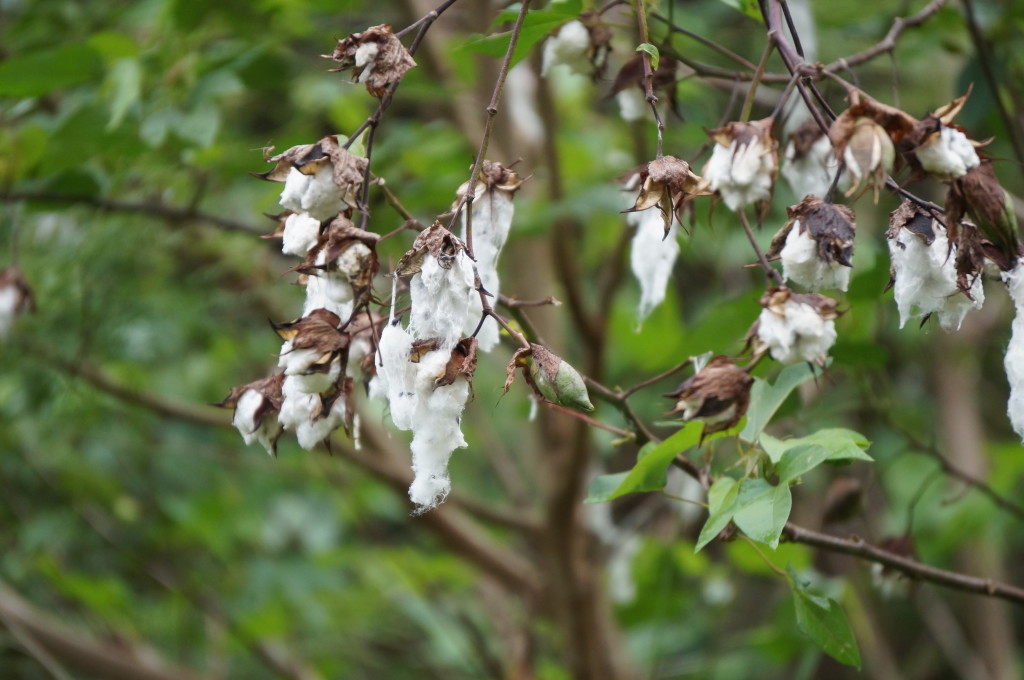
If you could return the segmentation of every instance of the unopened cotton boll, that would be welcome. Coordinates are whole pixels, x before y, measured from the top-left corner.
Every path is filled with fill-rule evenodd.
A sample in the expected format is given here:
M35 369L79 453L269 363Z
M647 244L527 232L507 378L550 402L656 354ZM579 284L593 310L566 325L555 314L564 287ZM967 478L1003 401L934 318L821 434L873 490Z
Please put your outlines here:
M804 361L818 363L824 360L837 337L834 321L825 319L810 305L792 300L787 300L783 305L783 314L780 315L767 308L760 313L758 325L758 339L769 347L772 358L784 364L790 364Z
M282 253L303 257L317 243L320 229L320 222L304 213L294 213L287 217L282 236Z
M923 169L942 179L949 180L962 177L972 168L977 167L980 163L980 159L973 145L964 133L954 128L943 125L938 133L917 149L915 153Z
M664 300L669 279L680 250L678 239L678 225L674 222L666 235L664 228L664 220L659 210L650 209L627 214L627 222L636 226L636 232L632 240L630 258L632 270L641 287L641 295L637 311L638 320L642 321Z
M593 68L589 58L589 52L591 45L590 33L584 24L576 19L565 23L556 35L548 38L545 44L543 54L542 75L547 76L553 67L559 65L566 65L572 73L588 75L592 72Z
M1015 308L1015 317L1012 324L1012 333L1004 360L1004 364L1010 389L1007 411L1012 426L1017 435L1024 441L1024 266L1019 261L1013 269L1002 273L1002 279L1006 284Z
M827 261L819 255L818 244L808 231L802 231L799 222L792 227L787 237L785 245L780 253L784 274L787 279L811 290L819 290L833 288L845 291L848 287L852 269L835 261Z

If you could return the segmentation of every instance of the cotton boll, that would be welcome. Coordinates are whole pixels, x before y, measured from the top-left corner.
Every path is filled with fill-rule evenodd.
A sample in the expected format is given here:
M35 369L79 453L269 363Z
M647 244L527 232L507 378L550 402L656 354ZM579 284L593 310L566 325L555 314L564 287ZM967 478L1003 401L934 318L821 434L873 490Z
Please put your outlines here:
M781 172L798 198L813 195L822 198L828 193L838 168L838 162L835 156L830 139L823 135L812 144L805 154L797 159L796 146L792 141L787 145L785 153L786 162L783 166Z
M759 138L755 138L741 145L734 139L727 148L719 143L715 145L712 156L703 172L704 179L709 183L711 189L718 192L727 206L734 211L746 205L770 198L772 186L773 159L769 150L764 147Z
M483 288L495 298L499 295L500 280L497 270L498 259L509 234L514 214L514 208L511 193L495 188L488 189L483 183L478 183L472 213L473 242L476 266ZM497 322L490 317L485 320L477 336L479 350L487 352L499 343L499 332ZM478 292L471 289L466 321L463 326L463 335L471 335L476 328L483 310ZM463 215L461 237L466 238L466 219Z
M346 320L351 316L353 308L353 302L351 286L346 283L348 294L346 300L345 287L334 288L327 277L311 275L307 278L306 290L307 294L302 316L307 316L316 309L326 309L338 315L339 319ZM343 300L338 303L334 300Z
M286 218L283 234L282 247L282 253L303 257L317 242L319 236L320 222L304 213L294 213Z
M1006 284L1015 308L1016 315L1012 324L1012 335L1005 355L1004 364L1010 389L1007 411L1014 430L1024 442L1024 266L1019 262L1013 269L1002 274L1002 279Z
M943 179L949 180L962 177L972 168L977 167L980 163L980 159L973 145L964 133L954 128L942 125L939 133L914 151L923 169Z
M642 120L651 115L650 107L646 100L645 93L638 87L631 86L616 93L616 101L619 107L620 115L626 122L633 122Z
M416 377L416 365L409 361L413 338L397 322L386 325L379 342L379 351L377 357L377 380L380 390L386 395L392 418L396 427L401 430L408 430L412 428L417 398L414 385Z
M344 397L340 397L334 401L329 412L315 419L309 419L299 423L295 429L296 437L300 446L306 450L311 450L327 439L333 431L344 425L345 405Z
M265 397L255 390L249 389L237 401L232 424L241 434L246 444L260 443L272 456L275 450L276 442L282 431L282 426L275 415L266 414L261 417L259 413L265 406Z
M664 219L659 210L649 209L645 211L627 214L627 222L636 226L636 232L632 240L630 257L632 270L641 287L641 295L637 312L638 319L642 321L664 300L667 286L673 267L680 251L678 240L678 225L673 223L666 237L664 229Z
M327 391L336 384L342 368L339 361L333 361L327 372L314 372L310 370L314 362L322 356L318 350L310 349L297 349L286 355L285 370L285 375L293 379L292 383L297 389L307 393L319 393Z
M470 295L474 288L474 276L472 264L464 252L460 251L450 261L452 266L445 268L433 255L426 256L421 271L413 276L410 283L411 309L409 330L414 337L423 339L436 338L441 339L441 347L450 349L459 341L469 313Z
M819 362L824 359L837 337L834 320L824 320L812 306L787 299L783 306L783 315L778 314L769 309L764 309L759 317L757 338L769 347L773 359L785 364L790 364L803 361L810 362Z
M302 197L302 209L306 211L313 217L321 221L334 218L345 206L341 189L334 183L333 168L330 163L324 163L312 177Z
M544 45L542 71L542 76L547 76L553 67L559 65L566 65L572 73L588 75L594 70L589 58L589 52L591 45L590 33L584 24L576 19L565 23L556 35L548 38Z
M984 301L984 291L980 275L973 281L969 290L971 298L961 292L958 287L955 263L957 250L950 248L943 228L938 226L934 230L934 239L929 246L924 239L902 228L895 238L888 240L894 279L894 295L900 315L901 329L909 319L935 314L944 330L958 329L967 313L973 309L980 309Z
M301 423L309 421L321 407L320 395L308 393L302 389L301 381L297 380L295 376L287 376L284 381L282 387L283 400L280 412L278 417L281 424L286 430L295 430Z
M302 198L306 192L312 178L293 167L289 171L279 201L283 207L296 213L303 212L302 202Z
M818 244L809 232L801 230L799 221L791 229L780 255L783 265L784 277L811 290L819 290L829 288L837 288L843 291L847 290L852 269L834 261L830 262L821 258L818 249Z
M365 84L372 74L375 66L375 61L379 51L379 46L377 42L368 41L359 45L355 52L354 59L356 69L363 69L359 77L358 82Z
M421 395L411 448L413 459L412 466L415 478L409 490L410 499L417 505L418 513L431 509L444 500L450 490L447 466L452 452L467 445L461 431L461 415L469 394L469 384L460 379L451 385L436 388L426 395Z

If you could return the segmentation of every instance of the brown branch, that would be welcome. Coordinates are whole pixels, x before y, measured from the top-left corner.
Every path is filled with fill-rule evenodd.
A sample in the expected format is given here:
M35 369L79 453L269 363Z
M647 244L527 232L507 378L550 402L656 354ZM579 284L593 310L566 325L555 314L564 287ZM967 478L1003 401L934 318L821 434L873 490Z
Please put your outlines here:
M753 72L756 68L755 64L718 43L696 33L690 31L673 23L663 16L655 12L650 15L653 18L665 23L672 33L678 33L694 40L706 46L739 64L741 66Z
M860 65L880 55L890 53L895 49L898 39L906 29L920 26L928 19L947 4L949 0L932 0L919 12L909 17L899 17L895 18L891 27L884 38L876 44L862 51L848 57L838 59L823 67L823 71L834 72Z
M513 309L529 307L554 306L554 307L561 306L561 302L552 296L539 300L520 300L512 296L507 296L499 294L498 300L501 305L509 309Z
M157 657L152 649L142 651L134 648L126 641L113 644L96 641L45 613L0 580L0 621L30 638L51 656L66 665L89 675L114 680L197 680L203 676L189 670L173 667Z
M987 579L974 577L930 566L872 545L857 536L846 539L810 530L788 522L783 532L784 536L792 542L801 543L829 551L855 556L900 571L908 576L952 589L984 595L1024 605L1024 589Z
M774 279L778 286L785 287L785 282L781 274L774 268L770 264L767 260L754 235L744 210L740 209L738 213L742 225L750 243L756 254L759 262L769 280Z
M657 127L657 137L656 158L661 158L663 154L663 135L665 127L657 108L658 99L653 90L653 82L654 74L650 60L650 54L645 50L641 50L641 58L643 70L643 77L645 100L651 108ZM649 38L646 17L646 10L643 0L635 0L634 5L637 21L640 44L649 44Z
M146 215L170 222L198 222L210 224L226 231L236 231L251 234L259 234L263 232L244 223L202 212L194 206L183 207L166 205L161 203L133 202L120 201L93 196L79 196L41 192L19 191L7 191L0 194L0 202L8 203L19 202L47 202L64 203L91 207L108 212L132 213Z

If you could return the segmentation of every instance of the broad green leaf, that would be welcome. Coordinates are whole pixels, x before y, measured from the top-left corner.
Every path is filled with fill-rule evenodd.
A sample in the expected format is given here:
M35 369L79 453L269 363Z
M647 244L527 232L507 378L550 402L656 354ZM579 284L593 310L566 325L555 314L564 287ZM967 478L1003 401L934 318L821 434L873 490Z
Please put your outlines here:
M737 527L753 540L766 544L773 549L777 547L782 531L789 516L792 504L792 497L788 485L782 484L773 486L763 479L747 479L741 483L736 509L733 519Z
M747 414L747 425L739 436L745 441L754 442L788 396L797 386L816 375L816 371L808 362L786 367L779 375L774 384L770 384L763 380L756 379L751 391L751 399Z
M740 485L733 478L724 476L714 482L708 492L709 516L698 538L695 548L695 552L700 551L703 547L716 538L732 519L736 508Z
M807 590L807 584L800 579L790 564L787 569L793 591L798 627L824 651L839 662L860 669L861 659L857 643L841 606L833 599L813 594Z
M862 450L871 444L861 435L853 431L841 428L827 428L805 437L781 441L784 451L780 459L776 470L781 483L785 484L808 472L824 462L829 461L874 460Z
M114 129L119 125L130 108L138 102L141 93L142 79L143 74L141 64L137 59L127 58L118 61L112 66L107 78L107 88L109 92L110 108L110 120L107 126L108 130Z
M584 503L589 504L604 502L611 499L612 495L621 485L630 473L630 470L618 473L600 475L596 477L590 482Z
M654 45L650 43L643 43L638 45L635 51L640 52L644 52L648 54L650 58L651 69L655 71L658 67L660 59L660 54L658 48Z
M527 55L531 48L561 25L576 18L581 10L579 0L572 0L566 2L552 3L548 8L529 12L525 18L511 62L513 66ZM461 48L482 53L494 57L504 56L508 49L511 30L471 39ZM520 5L508 8L495 20L495 24L516 20Z
M71 86L97 80L101 74L101 60L95 51L86 45L78 44L70 44L46 50L16 55L0 62L0 96L25 97L34 97Z
M698 444L703 427L701 423L691 422L659 444L645 446L638 455L638 461L632 470L628 471L617 486L609 489L610 481L605 479L596 488L592 482L586 502L591 503L608 501L630 493L661 490L666 484L666 471L672 460L676 455Z
M758 440L760 445L773 464L777 464L781 459L785 453L790 447L786 440L782 440L762 432Z

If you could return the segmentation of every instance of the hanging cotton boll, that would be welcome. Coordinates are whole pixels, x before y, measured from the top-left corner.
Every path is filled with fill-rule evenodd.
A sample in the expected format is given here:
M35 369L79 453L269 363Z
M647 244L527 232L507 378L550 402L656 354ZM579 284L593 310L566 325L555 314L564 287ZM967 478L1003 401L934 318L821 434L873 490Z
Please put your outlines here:
M329 163L323 163L312 177L302 197L302 209L308 212L314 218L322 221L331 219L346 207L342 190L335 183L333 166Z
M304 390L300 380L295 376L289 376L284 379L282 388L283 400L278 418L284 429L294 431L301 423L309 421L313 416L321 410L321 399L319 394L309 393Z
M426 394L421 394L411 447L413 459L412 466L415 477L409 489L409 497L417 506L417 514L433 508L445 499L451 488L447 467L452 452L467 445L461 430L461 416L469 395L469 384L462 379L450 385L439 387Z
M268 411L266 398L259 391L250 389L246 391L238 401L233 417L232 424L241 434L246 444L259 443L267 450L268 454L273 455L276 449L276 443L283 429L277 417L276 409Z
M890 254L894 296L900 316L900 328L910 319L935 314L944 330L958 329L967 313L974 309L980 309L984 302L984 291L981 276L974 277L968 290L970 297L959 290L956 266L957 250L949 244L945 229L929 215L905 201L892 215L887 233Z
M409 329L413 336L420 339L437 338L441 341L441 347L450 349L457 343L469 316L470 304L470 295L474 288L475 279L472 264L463 251L459 250L445 262L430 254L425 257L421 271L414 275L410 282L411 309Z
M590 33L585 25L577 19L564 24L556 35L548 38L545 43L543 53L542 76L548 76L551 69L556 66L564 65L573 73L585 75L589 75L594 71L590 60L591 40Z
M311 450L326 440L331 433L343 426L345 418L345 400L344 396L338 396L331 405L330 410L326 413L321 413L314 417L299 423L295 429L296 438L300 446L306 450Z
M310 349L298 349L291 352L285 367L285 375L295 378L294 384L303 391L309 393L320 393L329 390L337 383L342 367L340 362L336 359L332 361L326 371L322 372L313 364L322 356L320 350Z
M805 149L801 149L799 141L792 138L785 148L785 163L780 170L798 199L809 195L825 198L838 170L838 163L830 139L819 131L819 136ZM816 121L810 121L817 128Z
M350 286L346 283L348 294L346 301L345 288L340 285L334 286L327 276L310 275L307 279L306 286L306 299L303 309L303 316L307 316L317 309L325 309L334 313L341 319L346 320L351 316L353 309L353 300ZM336 303L335 299L342 300Z
M415 409L417 400L415 391L416 367L410 360L410 355L413 338L399 323L389 323L383 331L378 346L376 382L380 391L386 395L392 419L396 427L401 430L409 430L413 427Z
M513 193L489 186L480 181L476 187L472 212L473 245L477 271L482 287L496 299L500 291L500 279L497 270L498 259L509 234L514 214ZM499 326L493 318L487 318L476 337L481 351L489 351L499 343ZM471 290L467 317L462 330L463 335L473 334L484 309L478 292ZM462 238L466 239L466 214L462 219Z
M712 139L716 142L711 157L701 174L712 190L718 193L729 208L734 211L755 202L770 199L777 165L775 145L771 137L773 119L768 118L750 123L732 123L710 132Z
M834 321L836 317L835 301L820 295L812 294L796 295L785 289L774 289L763 296L761 303L764 308L757 321L757 339L768 348L773 358L783 364L806 362L823 364L831 347L837 338Z
M303 212L302 199L305 194L312 179L312 177L301 172L298 168L292 167L288 172L285 181L285 185L281 193L279 202L281 206L296 213Z
M790 230L785 245L780 253L785 278L813 291L832 288L847 291L852 269L838 262L825 260L820 257L817 243L809 231L802 230L797 222Z
M1015 308L1015 316L1012 326L1012 333L1004 360L1004 364L1010 389L1007 411L1014 430L1024 442L1024 265L1019 261L1013 269L1002 273L1002 278L1007 287Z
M620 115L625 121L630 122L641 121L652 115L650 106L646 100L645 94L641 88L632 86L619 91L615 96L619 109Z
M365 42L357 47L354 57L354 66L358 69L363 69L358 78L358 82L365 84L369 79L373 72L375 61L379 51L379 45L375 42Z
M980 165L980 159L974 146L963 132L955 128L942 125L937 133L933 133L926 142L917 148L914 152L923 169L946 181L962 177L971 169Z
M320 222L304 213L293 213L286 218L282 238L282 253L303 257L317 242L320 230Z
M637 310L638 321L642 322L664 300L669 279L680 250L678 239L678 225L674 221L666 236L663 216L657 209L627 214L627 223L636 226L636 232L632 240L630 258L632 270L641 287L641 295Z

